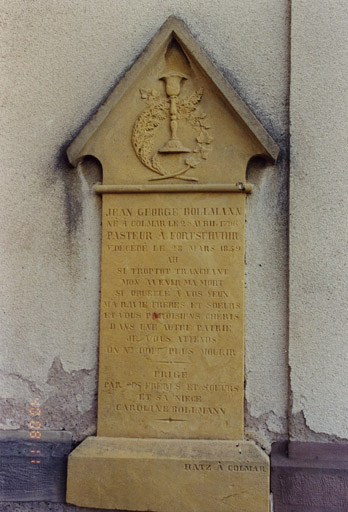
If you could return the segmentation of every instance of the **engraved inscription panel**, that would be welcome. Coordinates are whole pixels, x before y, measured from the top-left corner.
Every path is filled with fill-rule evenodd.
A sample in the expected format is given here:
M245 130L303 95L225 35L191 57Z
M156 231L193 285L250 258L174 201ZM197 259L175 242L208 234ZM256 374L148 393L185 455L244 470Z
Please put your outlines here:
M98 435L107 436L234 439L243 437L243 343L244 209L245 195L225 193L195 193L169 194L105 194L103 200L102 268Z

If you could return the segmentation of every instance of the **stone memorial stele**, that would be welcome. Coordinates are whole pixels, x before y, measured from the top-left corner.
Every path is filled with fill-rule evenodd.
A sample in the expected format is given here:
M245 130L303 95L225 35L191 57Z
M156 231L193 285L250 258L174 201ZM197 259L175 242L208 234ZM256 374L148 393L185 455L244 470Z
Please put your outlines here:
M84 507L161 512L267 512L269 508L269 459L253 442L244 440L243 413L244 391L244 226L246 194L253 189L245 180L249 160L259 154L274 162L278 153L278 147L229 84L215 68L181 21L170 17L90 122L83 129L68 150L69 161L75 166L86 156L92 155L101 162L104 182L94 188L102 197L102 235L98 413L97 436L86 438L68 458L67 502Z

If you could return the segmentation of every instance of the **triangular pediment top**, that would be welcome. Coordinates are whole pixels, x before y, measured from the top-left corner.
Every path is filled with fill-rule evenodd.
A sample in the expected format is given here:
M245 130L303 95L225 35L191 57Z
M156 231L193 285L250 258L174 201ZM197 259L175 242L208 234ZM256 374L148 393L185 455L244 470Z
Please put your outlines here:
M187 55L191 56L200 70L214 85L226 104L235 112L257 140L262 149L261 153L268 156L271 160L276 161L279 151L279 147L241 98L199 45L183 22L175 17L170 17L163 25L134 64L127 72L95 114L84 127L67 150L69 160L75 167L80 159L89 154L88 150L89 142L107 118L111 112L123 98L133 83L137 81L145 69L158 53L164 52L173 38L177 41Z

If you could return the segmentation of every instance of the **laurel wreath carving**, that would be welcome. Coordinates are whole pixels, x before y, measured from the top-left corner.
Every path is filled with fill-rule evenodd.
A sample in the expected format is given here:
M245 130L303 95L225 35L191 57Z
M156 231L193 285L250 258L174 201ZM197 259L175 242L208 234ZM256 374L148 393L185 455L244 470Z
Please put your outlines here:
M153 178L149 181L173 178L189 180L190 181L198 181L198 178L182 176L189 170L198 166L201 161L207 159L211 150L210 145L214 139L211 133L211 127L204 112L197 112L197 108L201 101L204 90L200 88L185 99L181 99L177 101L177 111L180 119L185 119L192 127L196 133L196 145L191 154L185 158L183 169L169 175L161 163L157 152L153 152L154 142L154 138L156 130L164 120L168 120L170 105L169 99L158 99L160 95L156 90L142 89L140 91L141 98L146 100L148 106L140 115L137 119L133 127L132 140L133 147L138 158L148 169L161 176L160 178Z

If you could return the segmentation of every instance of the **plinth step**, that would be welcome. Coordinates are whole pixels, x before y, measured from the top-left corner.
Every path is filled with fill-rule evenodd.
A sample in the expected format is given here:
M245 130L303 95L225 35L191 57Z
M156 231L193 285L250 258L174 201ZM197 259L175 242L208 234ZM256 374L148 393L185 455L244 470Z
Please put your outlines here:
M269 457L251 441L137 439L123 438L89 437L70 454L68 462L67 502L84 507L140 511L165 512L269 512Z

